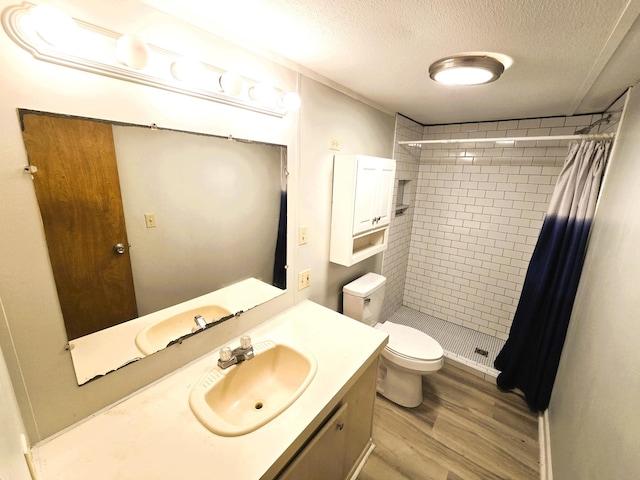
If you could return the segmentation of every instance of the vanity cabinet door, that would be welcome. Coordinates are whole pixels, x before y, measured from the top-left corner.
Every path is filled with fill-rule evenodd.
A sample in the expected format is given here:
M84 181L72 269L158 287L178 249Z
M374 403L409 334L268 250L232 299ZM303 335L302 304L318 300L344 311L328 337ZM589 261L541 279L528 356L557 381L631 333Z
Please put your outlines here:
M348 406L346 402L325 424L322 428L312 439L278 478L282 480L336 480L345 478L345 461L344 456L345 452L347 427L345 423L347 416Z

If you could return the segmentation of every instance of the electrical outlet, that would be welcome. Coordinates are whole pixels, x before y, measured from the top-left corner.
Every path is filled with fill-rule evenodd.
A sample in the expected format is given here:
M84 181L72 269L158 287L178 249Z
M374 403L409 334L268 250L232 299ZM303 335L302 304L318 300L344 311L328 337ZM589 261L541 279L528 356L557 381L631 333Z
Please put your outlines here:
M145 219L145 223L147 228L153 228L157 227L157 225L155 215L156 214L150 213L144 215Z
M339 151L341 148L339 139L335 137L330 137L329 142L329 149L332 150Z
M302 290L309 287L310 285L310 279L311 271L312 270L308 269L307 270L300 272L298 276L298 290Z
M306 226L301 226L299 229L299 245L303 245L307 244L307 239L308 227Z

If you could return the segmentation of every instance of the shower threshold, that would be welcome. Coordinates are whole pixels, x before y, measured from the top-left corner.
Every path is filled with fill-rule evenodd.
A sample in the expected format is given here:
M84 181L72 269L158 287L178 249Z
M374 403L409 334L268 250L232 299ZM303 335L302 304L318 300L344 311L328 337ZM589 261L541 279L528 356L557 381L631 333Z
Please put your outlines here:
M445 362L460 368L494 383L499 371L493 368L493 362L505 343L504 340L458 325L418 311L405 306L402 306L387 319L395 323L410 326L427 334L440 343L444 350L445 356Z

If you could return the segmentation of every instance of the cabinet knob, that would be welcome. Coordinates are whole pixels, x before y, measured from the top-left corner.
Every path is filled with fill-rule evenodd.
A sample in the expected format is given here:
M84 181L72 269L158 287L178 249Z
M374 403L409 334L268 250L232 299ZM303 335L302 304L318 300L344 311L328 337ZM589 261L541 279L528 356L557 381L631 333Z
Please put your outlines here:
M338 422L336 425L336 429L339 430L343 430L344 426L344 422Z

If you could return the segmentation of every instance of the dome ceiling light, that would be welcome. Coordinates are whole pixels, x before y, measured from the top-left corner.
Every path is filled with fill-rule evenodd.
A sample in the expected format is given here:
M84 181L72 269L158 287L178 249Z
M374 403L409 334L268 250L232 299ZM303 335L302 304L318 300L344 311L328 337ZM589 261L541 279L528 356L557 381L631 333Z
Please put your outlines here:
M433 63L429 68L429 72L430 78L437 82L449 85L475 85L493 82L501 76L505 69L505 65L500 61L492 56L484 55L460 55L441 59Z

